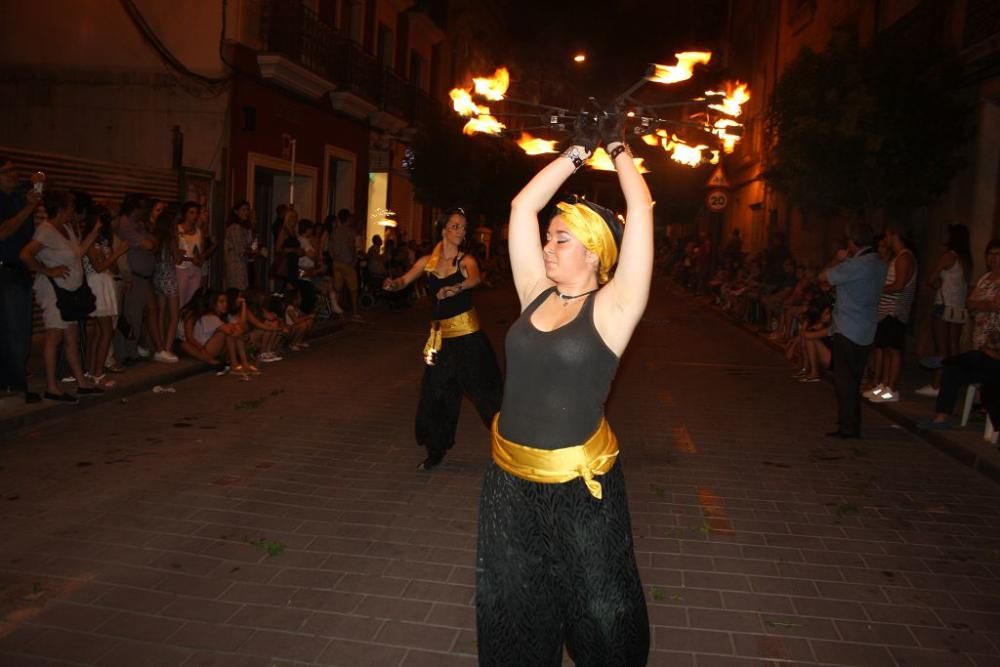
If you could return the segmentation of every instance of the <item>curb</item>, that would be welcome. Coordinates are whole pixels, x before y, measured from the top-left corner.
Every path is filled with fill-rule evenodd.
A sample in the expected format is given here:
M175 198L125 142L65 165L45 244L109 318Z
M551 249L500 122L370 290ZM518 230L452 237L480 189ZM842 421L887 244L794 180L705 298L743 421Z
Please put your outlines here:
M951 440L939 433L918 429L916 421L884 404L877 404L865 401L862 406L872 409L910 433L995 482L1000 484L1000 466L991 461L982 458L978 452ZM713 304L707 304L711 312L735 328L744 332L774 351L784 353L783 348L761 336L744 324L734 321L723 313ZM829 374L825 372L823 378L824 383L831 384ZM689 297L697 299L688 293L683 293Z
M26 427L47 421L73 415L92 407L112 401L121 400L150 390L157 385L170 384L215 370L215 367L189 359L176 364L171 364L161 373L99 395L82 399L78 403L70 405L54 405L50 408L37 410L0 419L0 434L8 434ZM345 328L345 323L339 320L335 320L313 330L307 338L311 340L334 334Z

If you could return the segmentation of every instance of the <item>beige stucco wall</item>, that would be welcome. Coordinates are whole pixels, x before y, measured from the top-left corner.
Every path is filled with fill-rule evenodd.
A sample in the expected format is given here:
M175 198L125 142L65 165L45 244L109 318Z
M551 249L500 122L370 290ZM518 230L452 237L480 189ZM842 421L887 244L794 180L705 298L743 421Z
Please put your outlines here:
M172 160L172 128L179 125L185 136L184 165L219 171L225 136L228 93L226 86L207 88L168 69L116 0L36 0L29 3L4 0L0 6L5 28L0 51L0 144L103 160L170 168ZM137 7L160 40L186 67L206 76L222 76L225 70L219 56L222 3L199 0L136 0Z

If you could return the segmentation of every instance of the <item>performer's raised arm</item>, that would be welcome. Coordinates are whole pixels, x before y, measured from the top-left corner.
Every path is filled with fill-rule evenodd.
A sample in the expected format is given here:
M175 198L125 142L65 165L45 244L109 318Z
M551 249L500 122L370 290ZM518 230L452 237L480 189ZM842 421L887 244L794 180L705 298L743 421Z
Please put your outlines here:
M616 272L608 284L609 290L603 290L596 304L597 326L606 342L615 352L623 352L646 307L650 290L654 255L652 201L647 185L633 162L631 154L622 138L621 118L609 117L602 122L602 140L613 161L627 206L626 218Z
M560 156L540 171L519 193L511 203L511 211L508 244L512 274L522 310L542 291L553 284L546 276L542 247L540 240L538 215L567 179L589 158L596 146L598 135L596 126L579 128L570 145Z

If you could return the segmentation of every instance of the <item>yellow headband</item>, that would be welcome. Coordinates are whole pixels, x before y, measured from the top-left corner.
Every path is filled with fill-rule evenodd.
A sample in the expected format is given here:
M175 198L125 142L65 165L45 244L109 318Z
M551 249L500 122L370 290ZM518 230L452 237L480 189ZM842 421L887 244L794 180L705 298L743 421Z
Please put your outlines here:
M605 284L608 280L610 271L618 260L618 249L613 236L607 224L599 214L585 204L572 204L560 202L557 207L571 234L583 244L585 248L596 255L599 261L598 272L598 284Z

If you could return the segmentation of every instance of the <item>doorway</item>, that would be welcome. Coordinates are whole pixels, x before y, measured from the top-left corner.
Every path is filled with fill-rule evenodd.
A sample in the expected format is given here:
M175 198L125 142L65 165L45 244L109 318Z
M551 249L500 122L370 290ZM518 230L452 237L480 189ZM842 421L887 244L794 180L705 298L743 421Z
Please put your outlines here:
M256 234L261 247L267 249L267 258L273 258L276 235L277 207L282 204L287 204L292 196L291 185L291 162L255 153L248 153L248 189L247 196L256 214ZM304 164L295 164L294 205L301 218L315 220L317 168ZM271 262L265 259L255 265L255 284L262 287L269 285Z

